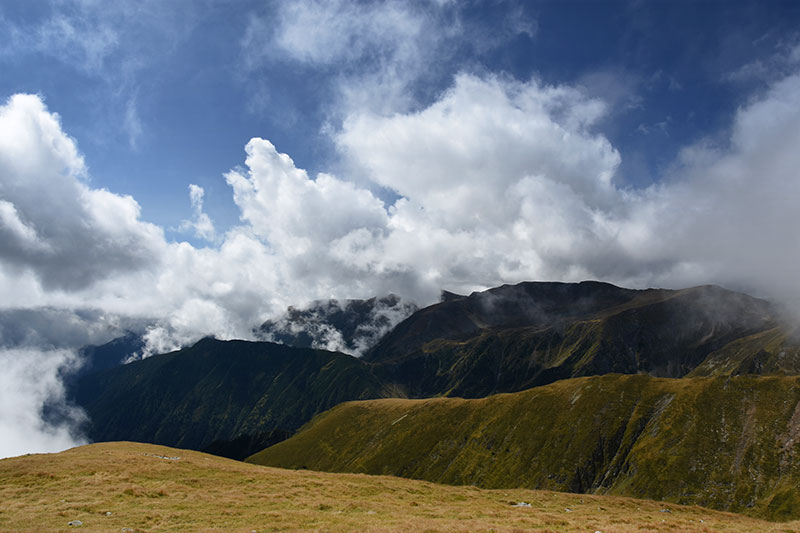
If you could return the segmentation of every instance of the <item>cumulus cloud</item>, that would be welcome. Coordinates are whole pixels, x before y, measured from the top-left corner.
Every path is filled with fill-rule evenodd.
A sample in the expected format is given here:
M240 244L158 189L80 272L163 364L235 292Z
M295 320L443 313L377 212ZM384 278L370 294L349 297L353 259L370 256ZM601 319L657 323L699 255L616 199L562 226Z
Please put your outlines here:
M321 247L361 229L380 229L386 226L387 215L382 202L366 190L358 188L353 184L322 173L312 181L303 169L297 169L289 156L278 152L269 141L257 138L248 142L246 164L249 170L247 176L235 171L226 174L226 180L233 189L234 200L241 210L242 216L256 234L262 237L281 255L290 258L314 253Z
M190 184L189 187L190 200L193 213L192 219L182 221L179 230L184 232L192 230L195 236L210 242L216 241L216 231L212 220L203 209L203 200L205 193L203 188L195 184Z
M785 292L798 261L791 203L797 192L795 144L798 140L800 85L796 76L787 77L737 112L728 144L689 146L664 180L648 189L624 189L614 180L622 156L597 129L607 107L577 87L463 74L432 104L419 111L384 115L371 110L350 114L334 135L338 151L359 179L322 173L312 177L264 138L247 143L245 166L226 174L242 223L220 236L204 216L202 187L188 187L195 215L186 226L217 245L207 248L165 241L162 229L142 221L134 199L91 187L80 152L38 96L14 96L0 111L0 231L3 235L0 279L6 299L2 307L88 309L151 320L149 353L171 349L211 333L224 337L250 337L252 326L288 306L323 298L369 297L393 292L422 304L433 302L442 288L462 292L525 279L601 279L637 286L718 282L751 288L767 295ZM387 202L359 183L366 181L393 192L393 199Z
M714 147L707 142L686 148L667 176L647 189L628 189L614 181L622 156L597 129L607 107L577 87L543 85L535 80L525 83L497 77L460 76L438 100L420 111L385 115L371 111L350 114L335 135L337 147L354 172L400 197L392 205L383 205L369 190L322 173L314 180L266 141L255 138L248 146L247 175L236 172L227 175L244 218L280 259L289 279L308 281L334 294L346 287L379 287L429 302L442 286L458 292L524 279L603 279L634 286L653 285L677 286L711 282L728 284L767 296L785 296L800 258L791 213L799 182L794 175L800 89L796 76L787 77L737 112L726 144Z
M351 164L373 180L403 197L391 207L391 233L371 251L375 257L424 273L431 292L443 286L460 292L511 278L544 277L582 267L578 257L610 242L609 227L619 208L625 208L612 179L621 158L606 139L591 129L604 112L604 105L573 88L544 86L535 81L527 83L462 75L439 100L420 112L386 117L370 113L349 116L336 140Z
M48 112L40 98L30 95L16 95L0 108L0 210L0 250L4 265L33 273L47 289L76 289L89 286L97 279L114 273L140 269L157 261L164 243L162 229L139 220L140 207L132 197L117 195L102 189L92 189L85 183L86 169L73 140L63 133L57 115Z

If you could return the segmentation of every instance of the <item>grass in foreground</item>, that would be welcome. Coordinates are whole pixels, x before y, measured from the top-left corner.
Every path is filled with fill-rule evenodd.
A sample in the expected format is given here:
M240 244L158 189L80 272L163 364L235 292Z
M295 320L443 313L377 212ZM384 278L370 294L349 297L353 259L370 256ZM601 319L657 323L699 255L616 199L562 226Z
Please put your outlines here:
M11 531L273 531L309 530L328 531L588 531L617 532L650 531L800 531L800 522L776 524L724 512L620 497L583 495L527 490L483 490L468 486L456 487L390 477L285 470L246 464L201 453L152 445L123 442L94 444L55 454L33 455L0 460L0 529ZM70 528L69 521L80 520L84 525ZM514 507L515 502L529 502L531 507Z

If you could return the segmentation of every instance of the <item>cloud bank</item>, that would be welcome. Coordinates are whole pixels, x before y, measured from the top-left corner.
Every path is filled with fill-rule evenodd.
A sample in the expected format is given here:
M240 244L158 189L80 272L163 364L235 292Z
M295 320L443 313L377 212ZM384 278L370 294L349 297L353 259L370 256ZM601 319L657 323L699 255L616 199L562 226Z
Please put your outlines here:
M56 452L72 446L84 444L85 440L74 431L85 420L85 415L76 409L63 408L64 396L61 372L68 372L79 363L74 353L66 350L45 351L28 349L0 349L0 363L4 371L0 374L0 431L4 437L0 441L0 458L35 452ZM60 422L48 423L43 420L42 414L47 405L62 405Z

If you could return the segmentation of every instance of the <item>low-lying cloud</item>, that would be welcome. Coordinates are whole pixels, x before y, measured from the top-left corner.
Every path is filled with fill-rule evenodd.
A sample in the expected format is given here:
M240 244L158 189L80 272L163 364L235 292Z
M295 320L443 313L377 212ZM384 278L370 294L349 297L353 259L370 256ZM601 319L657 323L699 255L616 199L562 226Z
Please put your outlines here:
M67 350L0 349L0 364L4 370L0 375L0 433L4 436L0 441L0 458L28 453L56 452L86 442L77 429L86 419L85 413L77 409L68 407L65 402L62 374L74 371L81 362L74 352ZM59 413L55 421L47 422L42 412L49 407L58 409Z

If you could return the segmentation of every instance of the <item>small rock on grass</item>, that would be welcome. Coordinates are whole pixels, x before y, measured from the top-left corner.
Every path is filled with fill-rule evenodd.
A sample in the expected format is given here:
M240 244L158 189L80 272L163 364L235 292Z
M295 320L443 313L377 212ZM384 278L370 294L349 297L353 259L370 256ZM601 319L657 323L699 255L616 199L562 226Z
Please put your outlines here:
M79 520L75 520L68 522L68 526L73 527L79 527L83 525L83 522Z

